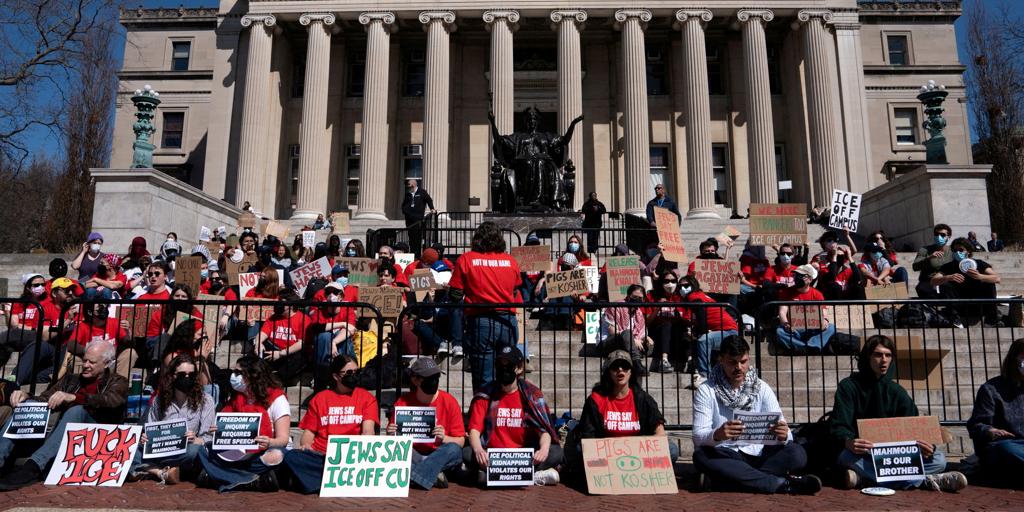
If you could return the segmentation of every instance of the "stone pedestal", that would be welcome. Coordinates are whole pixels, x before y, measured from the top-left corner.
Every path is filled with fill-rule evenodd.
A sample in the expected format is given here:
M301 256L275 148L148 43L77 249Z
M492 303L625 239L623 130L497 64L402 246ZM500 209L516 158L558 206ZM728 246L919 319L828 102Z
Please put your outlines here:
M508 229L519 233L524 243L526 235L532 230L543 229L579 229L582 237L581 224L582 220L579 213L539 213L535 214L523 213L506 214L490 213L484 213L484 219L495 223L500 229Z

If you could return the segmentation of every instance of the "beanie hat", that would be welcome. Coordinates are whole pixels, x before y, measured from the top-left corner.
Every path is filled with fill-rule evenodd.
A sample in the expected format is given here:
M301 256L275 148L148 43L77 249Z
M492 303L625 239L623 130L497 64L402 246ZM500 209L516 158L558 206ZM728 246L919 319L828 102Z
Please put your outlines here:
M432 248L428 248L422 251L421 261L428 267L432 265L439 260L439 255L437 251Z

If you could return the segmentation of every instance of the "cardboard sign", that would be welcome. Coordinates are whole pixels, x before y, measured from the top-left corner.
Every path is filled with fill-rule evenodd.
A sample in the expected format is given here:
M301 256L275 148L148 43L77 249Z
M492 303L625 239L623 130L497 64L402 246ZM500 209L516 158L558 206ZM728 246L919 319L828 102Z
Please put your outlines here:
M583 267L571 270L546 274L546 281L545 286L548 298L556 298L577 295L583 295L589 292L589 288L586 271Z
M143 453L143 459L153 459L178 455L186 453L187 449L187 424L184 419L178 420L169 420L150 423L145 424L144 429L147 439Z
M289 232L289 226L284 223L272 220L268 222L264 233L268 236L275 236L279 241L284 241L287 239Z
M250 272L246 273L241 273L237 275L237 279L239 290L239 298L244 299L250 290L251 290L257 286L261 273L257 272Z
M822 329L822 320L825 308L820 305L789 305L788 317L792 330L817 330Z
M925 477L922 454L919 446L914 441L908 442L902 442L874 443L871 453L876 481L880 483L885 482L920 480Z
M874 306L854 305L835 305L828 310L832 313L829 317L836 329L842 332L848 332L852 330L864 329L872 319L872 314L878 309Z
M551 247L548 245L533 245L529 246L511 247L510 254L517 262L521 271L526 272L547 272L551 270Z
M436 425L436 407L419 407L395 406L395 420L398 430L398 435L410 437L414 443L432 443L436 440L433 431Z
M589 311L590 310L584 312L585 322L585 344L597 344L600 328L600 324L602 312L601 310Z
M411 253L396 253L394 256L395 263L402 269L403 273L406 267L407 267L415 261L415 255Z
M409 277L410 285L411 289L415 291L429 291L438 287L435 281L433 270L425 268L414 270L412 276Z
M255 228L259 226L259 219L251 212L245 210L238 218L238 228L249 228L255 230Z
M318 259L290 272L293 288L300 297L304 296L307 285L314 279L319 278L330 281L332 269L325 255Z
M857 419L858 437L877 443L904 441L916 441L920 440L934 444L943 444L942 433L937 416L917 416L913 417L881 418L875 419Z
M351 228L349 220L349 212L335 212L330 215L330 221L332 228L332 232L335 233L346 234L351 232ZM342 247L344 247L343 243Z
M212 236L212 232L209 227L205 226L201 226L198 236L198 242L207 242L211 240Z
M727 226L722 232L715 236L715 240L719 242L720 245L727 246L729 245L741 236L741 232L735 228L731 226Z
M69 423L64 431L59 449L45 481L45 485L71 485L120 487L124 482L141 441L142 427L137 425L121 425Z
M345 265L349 271L349 284L359 287L374 287L379 285L379 279L377 273L377 269L379 264L378 260L369 258L337 258L335 263Z
M865 300L904 300L909 298L907 284L905 283L893 283L888 285L878 285L865 287Z
M488 464L486 473L487 487L530 486L534 485L534 465L533 458L534 448L516 448L500 449L490 448L487 450L488 456Z
M744 422L744 432L735 440L743 444L756 445L775 445L781 443L771 429L778 422L781 417L781 413L770 413L750 412L738 410L734 412L734 419Z
M682 264L687 263L685 256L685 251L680 230L679 219L676 215L667 209L655 206L654 208L655 220L659 242L662 244L662 256L665 260Z
M217 413L216 418L217 429L214 435L212 450L254 450L260 448L255 440L259 435L262 415L258 413Z
M668 446L669 440L664 436L630 436L610 438L582 440L585 473L589 492L598 495L673 494L678 494L678 489Z
M778 204L752 203L750 207L750 216L749 220L751 245L760 246L780 245L786 243L797 245L803 245L807 243L807 205L802 203L788 204Z
M625 299L629 286L640 283L639 256L633 255L611 257L606 259L606 274L608 286L608 296L610 302L621 302Z
M132 338L139 338L146 337L146 333L149 321L152 316L160 306L154 305L139 304L133 305L126 304L119 306L119 321L124 321L128 322Z
M385 436L329 436L320 492L320 497L407 497L409 492L413 440L407 437Z
M588 289L590 293L596 294L599 292L600 282L600 273L598 267L591 265L587 265L578 267L586 270L586 275L588 283Z
M244 255L241 261L237 263L230 260L230 258L225 258L225 267L223 276L228 279L228 285L239 285L237 276L244 271L248 272L252 266L256 264L258 260L258 256L254 253L251 253Z
M189 256L179 256L176 260L174 274L176 284L183 284L187 285L194 295L198 293L202 279L201 276L202 256L198 255L191 255Z
M851 232L856 232L859 224L859 217L862 204L862 195L836 189L833 189L831 210L829 220L829 227L837 229L847 229Z
M253 320L254 321L264 321L273 314L273 305L251 304L243 307L241 313L242 315L239 319L243 321ZM270 303L275 302L271 299L256 299L250 298L244 300L259 301Z
M50 412L47 402L21 402L13 411L8 429L4 432L3 437L11 439L45 439Z
M694 266L695 276L702 290L706 293L730 294L735 295L740 294L740 265L738 261L707 259L697 259Z
M220 242L216 241L208 241L202 243L207 249L210 253L212 260L217 260L222 252L222 247Z
M403 293L400 288L390 287L365 287L359 289L359 297L360 301L374 305L380 312L383 318L397 318L401 313L403 306Z
M316 244L317 236L317 231L305 230L302 233L302 246L305 248L314 248Z

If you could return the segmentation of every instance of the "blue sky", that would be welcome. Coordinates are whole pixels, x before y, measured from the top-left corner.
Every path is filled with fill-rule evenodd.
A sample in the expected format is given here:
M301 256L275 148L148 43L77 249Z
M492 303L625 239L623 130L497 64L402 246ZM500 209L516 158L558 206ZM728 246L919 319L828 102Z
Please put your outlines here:
M964 12L968 12L975 2L983 1L986 6L998 12L1002 7L1008 7L1010 16L1024 18L1024 0L964 0ZM180 5L187 7L215 7L219 5L219 1L215 0L142 0L141 5L147 8L165 7L174 8ZM964 16L955 23L958 40L960 62L966 62L965 47L963 43L966 23ZM32 137L38 144L39 148L48 147L54 147L52 135L48 133L41 133L36 137ZM115 59L120 63L123 52L123 39L119 39L115 45L116 51ZM134 7L139 3L130 3L129 6ZM972 130L972 139L974 138L973 129Z

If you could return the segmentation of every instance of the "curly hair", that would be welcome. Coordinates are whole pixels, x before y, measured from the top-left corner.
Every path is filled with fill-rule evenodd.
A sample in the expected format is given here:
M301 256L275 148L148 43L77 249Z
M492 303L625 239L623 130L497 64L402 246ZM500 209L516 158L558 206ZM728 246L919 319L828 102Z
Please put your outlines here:
M500 229L494 222L488 221L484 221L476 230L473 236L471 246L473 251L484 253L500 253L506 251L506 245Z
M156 400L158 419L163 420L174 396L175 390L173 386L177 369L182 364L192 364L197 378L192 389L187 392L186 405L195 412L201 409L204 399L204 390L198 378L200 371L200 366L195 358L187 353L182 353L173 358L161 373L158 385Z
M283 385L279 378L275 375L269 365L263 359L253 356L243 356L237 360L236 364L240 367L246 382L247 388L252 399L257 403L266 408L270 406L269 399L269 389L282 388ZM237 394L237 390L232 392Z

